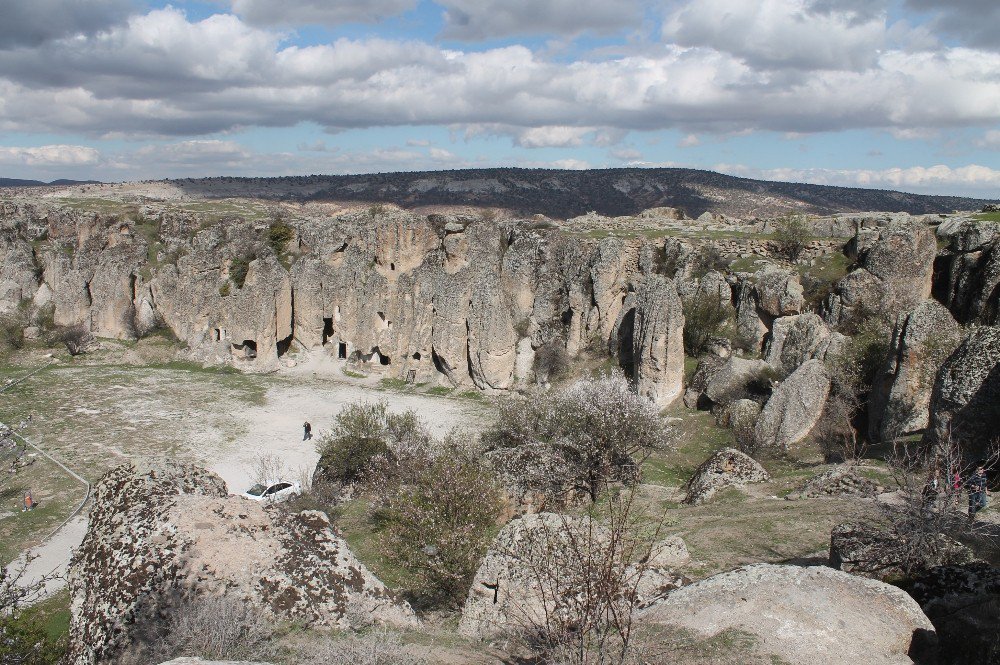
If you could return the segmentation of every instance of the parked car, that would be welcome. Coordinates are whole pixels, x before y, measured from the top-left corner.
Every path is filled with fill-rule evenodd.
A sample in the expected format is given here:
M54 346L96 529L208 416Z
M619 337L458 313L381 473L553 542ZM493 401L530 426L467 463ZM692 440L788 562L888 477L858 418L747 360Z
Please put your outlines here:
M296 482L279 481L268 485L256 484L246 492L242 494L243 497L255 501L269 503L276 503L284 501L301 494L301 488L300 483Z

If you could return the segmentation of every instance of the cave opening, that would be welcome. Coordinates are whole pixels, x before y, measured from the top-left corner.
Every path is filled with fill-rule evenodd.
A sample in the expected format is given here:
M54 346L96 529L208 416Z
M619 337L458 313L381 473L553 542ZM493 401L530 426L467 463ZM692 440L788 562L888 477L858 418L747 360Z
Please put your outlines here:
M327 345L330 339L330 338L334 336L333 317L325 317L323 320L322 345Z
M277 342L277 356L280 357L284 356L289 350L291 346L293 339L293 334L290 334L285 338Z
M342 360L346 360L348 356L348 344L345 342L339 342L338 347L338 352L337 357Z
M257 358L257 343L253 340L244 340L240 343L233 343L233 349L236 351L242 351L244 359L251 360Z
M631 381L635 380L634 338L635 318L635 308L631 308L623 317L618 332L618 362L626 377Z
M418 360L418 362L421 358L422 357L419 351L413 354L412 357L414 360Z

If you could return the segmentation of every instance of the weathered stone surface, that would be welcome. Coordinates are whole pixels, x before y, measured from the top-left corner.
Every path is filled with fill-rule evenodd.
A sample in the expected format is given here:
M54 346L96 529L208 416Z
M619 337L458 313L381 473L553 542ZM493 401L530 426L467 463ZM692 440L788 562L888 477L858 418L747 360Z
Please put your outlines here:
M829 561L831 567L868 578L886 580L900 580L915 572L926 571L938 566L966 564L976 560L971 550L960 543L943 535L939 535L933 547L925 546L919 551L898 534L872 524L844 523L834 527L831 533Z
M969 456L981 455L990 441L997 435L997 425L1000 421L1000 327L984 326L974 330L944 363L937 375L931 399L928 437L932 443L943 445L949 438L958 442Z
M195 657L180 657L161 664L162 665L270 665L270 663L243 661L210 661Z
M806 313L801 315L780 317L774 320L771 331L765 347L765 360L782 374L789 374L806 361L812 359L824 360L828 355L835 355L844 343L845 337L839 333L831 332L819 316L813 313Z
M716 422L720 426L732 429L736 429L742 427L749 427L751 432L761 412L761 406L759 402L749 399L741 399L730 403L718 411L716 418Z
M804 498L815 498L849 496L868 498L873 498L884 492L885 488L875 481L863 475L854 464L840 464L806 481L800 488L786 496L789 501Z
M753 483L764 482L770 479L769 474L757 461L742 452L728 447L717 452L699 466L685 487L686 494L684 502L690 504L701 504L712 498L719 490L732 486L742 486Z
M934 261L937 251L935 235L924 222L910 219L891 222L874 230L859 230L850 247L860 266L840 281L826 306L825 318L833 324L855 316L877 311L899 314L911 310L931 294Z
M769 370L768 364L762 360L752 360L735 357L731 357L714 374L705 388L705 394L716 404L726 404L746 397L755 390L751 385Z
M758 298L758 307L771 316L776 317L798 314L804 306L803 289L797 272L782 269L773 265L768 265L757 271L754 276Z
M924 612L934 625L939 637L940 653L947 662L960 663L996 663L1000 657L1000 639L995 628L1000 624L1000 570L985 563L972 563L964 565L938 566L927 571L908 586L908 591L921 605Z
M684 628L706 637L713 636L727 629L745 630L758 638L756 649L788 663L805 664L909 663L912 658L932 656L935 650L934 628L915 601L901 590L880 582L856 577L824 567L803 567L759 564L724 573L678 589L640 613L639 623Z
M939 281L935 286L935 294L961 323L1000 324L1000 249L1000 223L969 219L957 218L938 227L938 236L949 241L947 251L941 253L938 260Z
M746 346L756 352L760 350L764 338L768 331L768 327L759 315L758 298L755 286L751 280L745 279L740 279L735 288L736 324L736 333L738 338Z
M887 440L923 429L928 425L931 396L936 376L941 366L962 340L960 327L945 307L933 300L926 300L911 312L897 321L893 331L887 359L874 381L870 397L869 419L869 435L876 441Z
M110 658L128 642L133 627L179 606L184 600L198 594L229 594L257 604L276 617L332 627L348 628L357 615L367 617L366 621L404 627L416 626L415 615L406 603L398 600L357 560L322 512L308 511L296 514L265 510L259 503L227 495L224 483L217 476L191 465L165 463L152 466L126 464L109 471L96 487L88 531L70 566L71 618L67 661L76 665L96 663Z
M579 563L570 544L571 534L598 543L605 533L586 520L553 513L526 514L503 527L488 550L474 578L463 610L459 628L461 634L481 639L490 639L541 623L547 609L551 611L555 606L555 598L563 588L549 576L564 567L568 580Z
M642 283L636 294L633 342L634 377L637 391L660 406L667 406L683 393L684 363L683 334L684 319L681 302L673 282L662 278L650 277Z
M661 568L672 569L684 566L690 561L690 555L683 539L679 536L674 535L658 542L653 545L650 556L647 563L652 567L657 568Z
M811 431L822 415L822 410L830 390L830 379L822 360L809 360L804 363L776 388L763 408L755 429L755 437L759 446L785 450L791 445L805 438Z

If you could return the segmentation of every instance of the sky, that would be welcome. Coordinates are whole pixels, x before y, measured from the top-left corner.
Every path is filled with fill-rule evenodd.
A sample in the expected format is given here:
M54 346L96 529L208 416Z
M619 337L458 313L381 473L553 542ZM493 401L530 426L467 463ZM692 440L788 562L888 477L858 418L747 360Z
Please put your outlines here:
M690 167L754 178L1000 198L1000 3L996 0L627 0L175 0L0 0L0 176L32 179L89 178L111 181L210 176L265 176L383 172L509 166L548 168Z

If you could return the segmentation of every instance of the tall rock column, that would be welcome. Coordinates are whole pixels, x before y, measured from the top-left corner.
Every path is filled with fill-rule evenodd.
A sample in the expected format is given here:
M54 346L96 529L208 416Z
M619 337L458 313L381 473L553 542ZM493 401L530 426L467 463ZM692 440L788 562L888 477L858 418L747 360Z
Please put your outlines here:
M681 302L673 281L654 275L643 282L635 293L635 312L632 344L635 382L638 393L649 398L660 407L666 406L683 393L684 358L683 341L684 319Z

